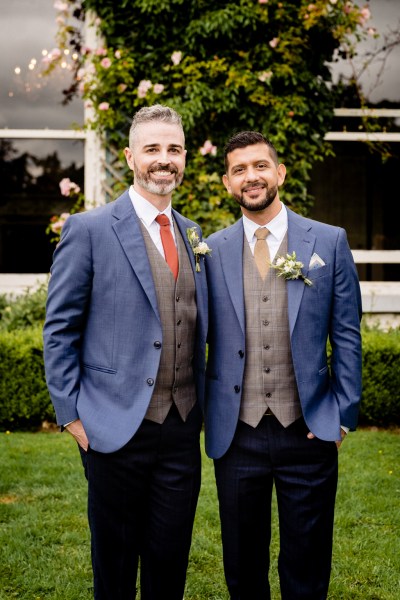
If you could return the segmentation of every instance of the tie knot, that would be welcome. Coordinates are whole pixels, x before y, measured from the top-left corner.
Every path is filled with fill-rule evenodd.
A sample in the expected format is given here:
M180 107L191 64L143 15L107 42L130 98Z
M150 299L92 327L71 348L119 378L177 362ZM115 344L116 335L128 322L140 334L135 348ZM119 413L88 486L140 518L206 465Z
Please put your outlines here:
M170 221L167 215L163 214L159 214L155 219L157 223L161 226L170 226Z
M269 233L269 231L267 228L263 227L256 229L255 233L254 234L258 241L259 240L265 240Z

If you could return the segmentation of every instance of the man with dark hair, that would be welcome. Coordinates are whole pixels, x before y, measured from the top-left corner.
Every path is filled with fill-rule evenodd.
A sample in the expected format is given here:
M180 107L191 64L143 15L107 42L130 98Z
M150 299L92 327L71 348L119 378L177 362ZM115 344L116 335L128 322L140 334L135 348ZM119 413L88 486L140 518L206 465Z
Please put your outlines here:
M204 392L205 342L207 327L207 291L204 269L196 270L197 260L187 232L197 225L170 208L172 191L182 182L186 155L184 135L180 116L168 107L157 105L141 109L134 117L125 154L127 162L134 174L134 185L114 202L94 210L73 215L65 222L60 243L55 251L50 282L44 332L46 377L58 420L78 442L88 480L88 513L92 542L92 560L94 575L94 596L96 600L130 600L135 598L138 563L140 557L142 600L182 600L194 517L200 485L200 460L199 437L202 420L201 406ZM200 231L197 227L195 240L200 243Z
M284 182L286 171L270 141L257 132L242 132L231 138L226 147L224 185L241 207L243 217L235 224L207 239L213 255L206 260L209 294L209 351L206 376L205 423L207 454L214 459L220 509L225 573L231 600L266 600L271 597L268 577L271 528L271 494L275 484L279 515L280 537L279 572L282 600L324 600L327 596L330 575L334 510L338 468L337 450L348 430L356 427L361 388L360 293L357 274L344 230L304 218L287 209L279 199L279 188ZM326 348L328 337L332 348L330 367Z

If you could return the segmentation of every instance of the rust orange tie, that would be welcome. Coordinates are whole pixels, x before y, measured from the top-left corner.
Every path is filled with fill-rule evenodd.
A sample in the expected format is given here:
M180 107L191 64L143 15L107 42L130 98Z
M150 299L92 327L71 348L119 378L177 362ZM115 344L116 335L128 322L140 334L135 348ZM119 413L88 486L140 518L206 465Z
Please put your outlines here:
M165 255L165 259L170 268L175 279L177 279L179 266L177 249L171 232L170 225L170 221L168 217L164 214L160 214L155 219L160 226L160 231L161 239Z

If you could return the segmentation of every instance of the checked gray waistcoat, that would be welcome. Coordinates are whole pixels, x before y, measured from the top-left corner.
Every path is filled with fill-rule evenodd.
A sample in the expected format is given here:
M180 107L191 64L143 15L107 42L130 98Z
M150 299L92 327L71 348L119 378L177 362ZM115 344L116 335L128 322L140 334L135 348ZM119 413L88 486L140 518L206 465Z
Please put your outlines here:
M246 358L240 419L253 427L257 426L268 407L285 428L302 415L294 372L291 353L288 314L287 283L282 277L278 277L275 269L270 269L264 281L260 276L249 245L245 239L244 243L243 262L246 334ZM287 233L278 251L278 255L287 254Z
M175 227L179 260L179 272L176 282L168 265L163 257L157 249L145 227L141 224L142 230L153 275L163 335L160 362L154 390L145 418L160 423L164 421L174 401L182 419L185 420L196 401L196 394L193 373L193 359L196 327L197 311L195 296L195 285L193 272L184 242L177 227Z

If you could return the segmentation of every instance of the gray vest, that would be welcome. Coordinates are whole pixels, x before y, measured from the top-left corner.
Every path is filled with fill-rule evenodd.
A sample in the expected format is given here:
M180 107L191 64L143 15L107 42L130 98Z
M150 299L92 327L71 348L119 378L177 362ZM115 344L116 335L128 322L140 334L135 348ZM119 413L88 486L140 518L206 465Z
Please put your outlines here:
M240 415L240 419L253 427L257 426L268 407L285 428L302 415L294 372L291 353L288 317L287 282L282 278L277 276L277 272L271 268L264 281L260 276L248 243L245 238L243 258L244 288L246 335L246 358ZM278 251L280 255L287 253L287 233Z
M176 283L168 265L163 257L157 249L145 227L141 224L143 234L152 271L156 292L158 308L162 326L163 337L159 367L154 390L145 418L160 423L164 421L173 403L176 405L181 417L185 421L196 400L196 394L193 373L193 360L197 314L194 275L184 242L177 227L175 227L179 260L179 271Z

